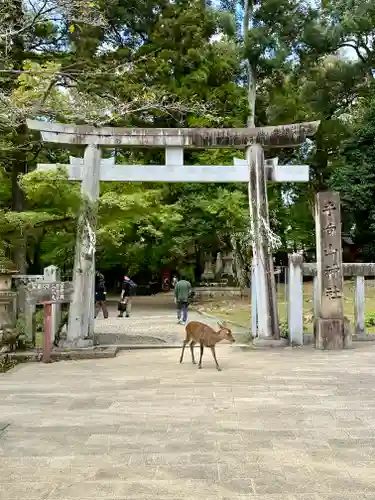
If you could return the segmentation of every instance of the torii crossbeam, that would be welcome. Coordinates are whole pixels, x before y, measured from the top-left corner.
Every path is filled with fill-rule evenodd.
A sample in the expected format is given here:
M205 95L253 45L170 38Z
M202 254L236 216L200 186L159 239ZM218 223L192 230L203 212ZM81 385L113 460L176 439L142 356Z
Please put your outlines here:
M91 126L74 125L28 120L29 129L40 131L44 142L86 146L83 159L71 157L71 163L66 166L71 180L81 181L81 191L93 201L99 198L99 181L208 182L248 182L252 230L254 236L253 253L257 268L257 301L258 333L261 338L279 337L279 329L272 255L264 229L269 223L266 181L271 180L278 182L308 182L308 167L304 165L294 166L278 166L277 162L264 160L263 149L294 147L316 132L320 122L311 122L273 127L265 127L238 129L172 129L114 128L110 127L96 128ZM84 231L81 224L78 234L73 277L74 293L69 316L68 339L73 344L93 334L94 300L94 260L87 252L89 231ZM166 148L166 165L115 165L113 158L101 159L101 148L115 149L120 147L133 148ZM246 160L234 159L234 166L184 166L183 153L185 148L193 149L222 148L246 149ZM58 165L38 165L39 170L48 170Z
M163 128L126 128L104 127L98 128L93 126L64 124L34 120L27 120L28 127L33 130L41 131L43 141L51 143L88 145L93 144L104 147L148 147L153 148L157 147L178 146L185 148L201 149L214 148L225 148L246 149L252 144L259 144L265 148L277 148L293 147L301 143L308 137L314 135L320 122L309 122L287 125L247 128Z

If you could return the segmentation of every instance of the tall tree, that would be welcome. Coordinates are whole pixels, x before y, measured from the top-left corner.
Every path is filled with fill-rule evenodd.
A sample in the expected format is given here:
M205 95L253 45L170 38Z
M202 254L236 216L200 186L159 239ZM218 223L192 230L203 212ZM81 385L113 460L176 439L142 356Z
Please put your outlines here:
M350 119L351 134L343 144L340 153L335 161L335 165L329 185L340 192L343 205L343 226L346 233L351 236L361 250L362 258L368 261L373 261L375 257L375 211L373 202L375 194L375 147L374 143L375 131L375 86L372 84L370 96L362 99Z

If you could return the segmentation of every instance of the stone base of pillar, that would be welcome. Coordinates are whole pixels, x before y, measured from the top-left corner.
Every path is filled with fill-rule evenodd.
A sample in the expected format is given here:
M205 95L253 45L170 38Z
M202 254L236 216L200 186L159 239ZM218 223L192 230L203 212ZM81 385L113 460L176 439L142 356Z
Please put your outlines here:
M254 340L253 338L253 343L254 347L269 348L285 347L289 345L289 340L284 338L279 339L267 338L255 338Z
M319 318L316 323L317 323L316 340L316 348L323 350L340 350L345 348L350 347L351 341L351 335L345 335L344 320L338 319L323 319Z
M59 348L67 349L82 348L87 348L92 347L94 346L94 342L92 338L84 339L78 338L76 341L62 340L59 343Z

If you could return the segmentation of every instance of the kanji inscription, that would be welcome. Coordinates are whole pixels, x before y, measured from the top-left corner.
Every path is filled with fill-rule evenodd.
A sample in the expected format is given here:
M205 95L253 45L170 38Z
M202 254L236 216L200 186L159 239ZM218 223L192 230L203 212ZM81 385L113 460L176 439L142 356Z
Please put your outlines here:
M326 214L330 217L332 216L332 212L337 210L337 207L335 203L331 201L327 201L329 202L325 203L322 209L322 212Z
M338 252L338 249L333 247L332 243L328 244L328 247L324 248L324 256L331 256L331 254L335 258ZM329 235L327 232L327 236L331 236L333 235Z
M336 286L330 286L325 289L325 296L332 300L333 299L340 298L342 297L342 293L340 289Z
M332 265L332 266L327 265L324 269L324 273L326 277L337 276L340 272L340 266L336 265Z
M327 193L319 193L317 196L317 243L318 263L318 276L320 283L321 310L322 318L339 318L343 313L343 286L342 263L341 235L340 202L337 193Z
M31 282L26 286L27 296L26 301L36 303L61 303L70 302L72 298L73 294L73 282L46 282L40 281L38 282Z
M336 232L337 228L336 225L331 222L330 221L324 229L324 231L328 234L326 235L333 236Z

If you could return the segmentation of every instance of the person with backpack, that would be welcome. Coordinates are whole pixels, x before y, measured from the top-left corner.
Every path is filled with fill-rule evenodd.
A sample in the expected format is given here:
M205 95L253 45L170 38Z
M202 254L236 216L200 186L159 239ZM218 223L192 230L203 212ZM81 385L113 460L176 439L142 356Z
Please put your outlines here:
M104 318L107 319L108 317L108 311L106 303L106 289L104 276L100 272L96 271L95 276L95 312L94 317L96 318L101 308Z
M135 294L137 285L127 276L125 276L122 284L122 288L120 300L118 307L119 313L118 317L123 317L124 311L126 317L130 317L132 298Z

